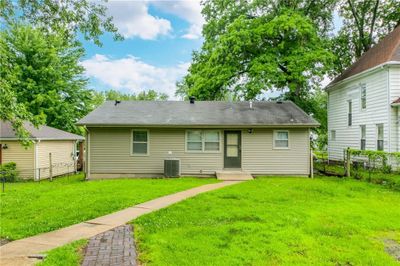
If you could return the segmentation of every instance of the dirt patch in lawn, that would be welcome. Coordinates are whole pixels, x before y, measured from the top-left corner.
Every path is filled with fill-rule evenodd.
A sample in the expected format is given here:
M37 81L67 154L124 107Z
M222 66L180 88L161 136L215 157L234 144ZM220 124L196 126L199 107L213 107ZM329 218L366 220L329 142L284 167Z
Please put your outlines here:
M0 246L4 245L12 241L10 241L10 240L2 238L0 238Z
M400 244L396 241L395 240L386 238L386 239L383 240L385 247L385 251L390 255L396 259L398 261L400 261Z

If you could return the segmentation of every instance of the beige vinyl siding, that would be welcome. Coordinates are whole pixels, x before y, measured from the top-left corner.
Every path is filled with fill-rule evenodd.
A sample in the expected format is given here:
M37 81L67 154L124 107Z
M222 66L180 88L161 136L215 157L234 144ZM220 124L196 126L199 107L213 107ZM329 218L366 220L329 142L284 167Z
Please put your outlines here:
M90 173L110 173L127 174L131 173L140 174L163 174L164 159L169 158L177 158L181 159L181 171L185 174L214 174L214 171L223 169L223 152L216 153L196 152L185 152L185 129L149 129L149 155L145 156L131 156L131 137L132 128L90 128L90 156ZM223 141L221 132L221 143Z
M140 176L140 174L163 174L164 158L177 158L181 160L181 171L183 175L212 174L219 170L223 170L224 155L223 150L223 129L220 129L221 151L217 153L213 152L185 152L185 137L186 129L149 128L149 154L145 156L131 156L132 128L89 128L90 135L89 150L89 166L91 176L107 177L107 173L111 176ZM255 129L251 135L245 128L242 132L242 169L257 174L296 174L307 175L309 171L309 129L289 129L290 135L290 150L280 150L272 149L273 129Z
M332 160L343 160L343 151L348 147L356 149L360 149L360 125L366 125L366 150L376 150L377 130L376 124L384 124L384 147L385 151L389 151L389 117L388 112L389 108L388 97L388 74L387 69L381 69L364 76L338 85L328 93L328 130L329 134L328 147L329 158ZM366 83L367 105L365 110L361 110L360 99L360 83ZM352 100L352 111L353 121L352 126L348 126L348 101ZM331 140L330 133L332 130L336 130L336 140Z
M17 141L6 141L2 140L0 144L7 144L8 148L2 150L2 163L15 162L17 166L17 169L21 178L33 178L34 174L34 145L33 145L26 149Z
M289 149L273 149L273 129L254 129L252 134L249 134L245 129L242 133L242 167L244 171L248 171L253 174L268 174L291 175L308 175L309 173L310 160L309 141L309 129L289 129Z
M53 176L65 174L70 172L74 172L74 161L72 155L75 149L75 141L67 140L42 140L36 144L37 146L37 167L40 168L40 178L49 178L49 153L52 153ZM39 174L37 170L37 179Z

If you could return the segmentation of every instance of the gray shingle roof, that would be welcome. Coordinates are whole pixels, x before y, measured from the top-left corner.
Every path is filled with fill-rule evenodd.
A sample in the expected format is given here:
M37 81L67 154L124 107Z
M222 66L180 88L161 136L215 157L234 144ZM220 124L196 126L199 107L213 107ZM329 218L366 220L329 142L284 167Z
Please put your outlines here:
M24 127L30 134L32 139L41 139L46 140L44 139L59 140L84 140L84 137L64 131L51 127L43 125L36 128L31 124L27 122L24 122ZM16 135L12 127L10 122L6 121L0 121L0 139L15 139Z
M272 102L253 102L253 108L250 108L249 102L196 101L193 105L185 101L123 101L115 106L115 101L107 101L78 122L78 125L96 126L124 126L128 125L147 126L161 126L165 127L176 126L310 126L312 127L320 125L317 122L292 102L288 101L280 103Z

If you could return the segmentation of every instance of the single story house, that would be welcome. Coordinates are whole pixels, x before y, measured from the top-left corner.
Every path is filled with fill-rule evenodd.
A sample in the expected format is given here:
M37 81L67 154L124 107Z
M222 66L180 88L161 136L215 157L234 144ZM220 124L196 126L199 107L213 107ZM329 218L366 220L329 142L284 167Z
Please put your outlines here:
M170 158L180 159L180 175L214 175L217 171L232 170L245 171L254 175L297 175L308 176L310 172L310 128L320 125L291 101L277 102L234 102L212 101L195 101L192 97L190 102L179 101L107 101L77 123L87 128L86 151L86 172L89 179L101 178L161 176L164 171L164 160Z
M19 173L20 177L25 178L33 178L36 180L50 177L50 159L52 167L52 176L60 175L76 171L77 164L76 151L78 142L84 141L84 137L44 125L37 128L27 122L24 123L24 127L29 133L34 144L29 147L25 147L21 145L12 127L10 122L0 121L0 164L11 162L15 162Z

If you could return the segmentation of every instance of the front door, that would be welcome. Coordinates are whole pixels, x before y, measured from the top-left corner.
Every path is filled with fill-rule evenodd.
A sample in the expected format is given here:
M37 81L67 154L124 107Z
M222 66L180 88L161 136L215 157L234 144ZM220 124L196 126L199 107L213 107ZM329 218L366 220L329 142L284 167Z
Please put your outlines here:
M224 168L241 168L241 131L225 131L224 134Z

